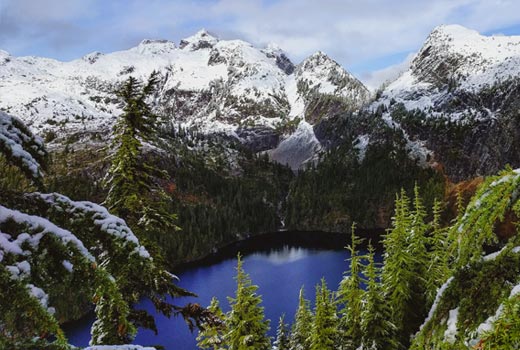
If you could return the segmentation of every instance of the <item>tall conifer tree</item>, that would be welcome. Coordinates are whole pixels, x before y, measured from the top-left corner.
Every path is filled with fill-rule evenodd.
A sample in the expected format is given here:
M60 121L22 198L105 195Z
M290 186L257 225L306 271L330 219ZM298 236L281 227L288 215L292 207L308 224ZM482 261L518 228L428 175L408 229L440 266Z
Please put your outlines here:
M288 350L290 349L289 344L289 335L288 326L285 322L284 317L285 319L285 315L281 314L283 315L280 317L278 326L276 339L273 345L273 350Z
M231 309L226 318L229 331L224 338L229 350L267 350L271 348L270 338L266 335L269 328L269 321L264 319L264 308L260 306L262 299L256 292L258 287L253 285L249 275L244 272L242 259L239 254L237 261L237 276L236 274L237 288L236 293L234 298L229 298Z
M391 322L396 326L396 341L400 342L404 349L409 341L409 330L405 320L407 312L411 311L408 307L413 295L411 282L415 279L414 268L415 261L410 249L408 235L411 223L409 210L410 202L404 190L397 196L395 204L395 213L392 224L392 228L385 237L383 242L385 247L384 260L384 265L382 273L383 292L392 312Z
M432 305L437 293L437 289L444 283L449 276L450 271L449 267L449 263L448 230L445 228L441 227L441 213L442 211L441 202L435 199L433 206L433 217L431 225L432 230L429 242L430 249L428 270L426 274L426 280L427 298L428 306Z
M309 305L309 301L305 299L303 286L299 293L299 302L297 310L295 316L295 320L291 330L290 343L290 350L310 350L310 342L311 332L313 320L313 316Z
M119 118L114 130L114 136L112 144L113 153L111 165L104 182L108 189L108 193L105 204L113 213L124 218L135 228L140 228L145 231L152 229L175 229L175 215L170 213L169 199L165 192L157 183L157 179L165 178L166 174L148 163L143 152L143 142L153 143L157 136L159 118L152 111L148 101L156 90L159 79L157 72L153 72L144 86L135 78L130 76L117 93L122 102L123 113Z
M311 336L311 350L334 350L338 335L337 328L337 321L336 308L333 293L328 289L324 278L322 278L321 283L316 288L315 316Z
M361 285L361 279L360 275L362 267L361 261L363 257L358 254L358 245L363 241L355 235L356 226L352 223L351 234L351 243L347 248L350 254L350 267L348 273L340 283L338 294L338 302L341 308L340 313L339 334L337 347L340 349L356 349L360 345L362 336L361 327L361 314L364 292Z
M211 312L214 317L213 322L209 323L203 323L200 331L197 337L197 344L200 349L217 350L221 350L225 349L224 335L226 334L227 330L225 322L225 315L222 311L220 307L218 299L213 297L207 311Z
M384 297L381 284L379 279L380 275L380 269L376 264L374 260L375 249L369 244L367 259L367 263L364 269L363 273L366 279L366 290L361 318L361 330L363 342L362 350L390 350L397 349L397 343L395 339L395 325L390 321L392 311L389 306Z
M429 309L427 303L427 276L430 260L430 256L427 248L428 244L427 233L431 231L430 225L426 221L427 213L423 203L418 185L415 183L414 191L413 210L411 214L411 224L407 236L407 245L414 261L413 266L413 277L411 281L411 287L412 297L409 302L408 311L405 315L405 322L410 331L415 332L419 326L424 320Z

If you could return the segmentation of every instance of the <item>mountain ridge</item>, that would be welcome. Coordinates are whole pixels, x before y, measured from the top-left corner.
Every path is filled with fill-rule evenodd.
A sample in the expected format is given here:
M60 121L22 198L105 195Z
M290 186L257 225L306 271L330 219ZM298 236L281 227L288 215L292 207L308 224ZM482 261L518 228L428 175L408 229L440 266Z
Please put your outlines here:
M322 96L333 96L344 100L346 107L357 108L368 101L369 93L365 86L333 60L321 52L312 55L298 65L293 64L284 52L274 44L260 49L242 40L221 40L203 29L195 34L180 41L178 46L171 41L146 39L134 48L106 54L94 52L72 61L66 62L36 57L14 57L4 52L0 55L0 108L25 120L33 130L44 133L57 129L64 133L101 133L106 135L121 111L114 93L120 83L132 75L143 80L154 70L159 71L161 78L159 91L153 102L157 112L186 127L195 127L206 133L221 133L247 143L257 133L260 141L251 143L255 152L273 149L292 134L283 126L291 122L297 127L300 120L306 120L314 126L322 116L308 117L308 105ZM269 142L263 138L267 133ZM243 134L250 135L244 140ZM297 168L303 164L293 164Z

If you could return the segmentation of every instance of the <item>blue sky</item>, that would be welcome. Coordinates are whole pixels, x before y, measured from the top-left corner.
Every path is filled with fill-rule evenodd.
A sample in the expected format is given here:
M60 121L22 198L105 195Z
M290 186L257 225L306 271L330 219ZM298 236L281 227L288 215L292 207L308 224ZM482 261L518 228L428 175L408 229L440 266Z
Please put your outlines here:
M29 55L45 56L63 60L75 59L93 51L109 52L134 46L145 38L165 38L176 42L204 27L224 39L243 39L261 47L272 42L280 45L296 63L317 50L324 51L368 84L375 84L403 68L414 52L418 50L430 31L437 25L457 23L486 34L520 35L520 1L515 0L323 0L135 0L0 0L0 48L16 56Z

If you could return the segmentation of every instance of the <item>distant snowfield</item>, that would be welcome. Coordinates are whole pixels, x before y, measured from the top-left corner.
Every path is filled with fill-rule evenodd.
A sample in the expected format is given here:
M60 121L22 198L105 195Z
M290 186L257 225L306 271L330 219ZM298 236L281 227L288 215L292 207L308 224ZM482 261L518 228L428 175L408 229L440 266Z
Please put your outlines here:
M315 53L297 65L293 64L279 47L272 45L260 49L242 40L220 40L203 30L177 44L166 40L144 40L137 46L128 50L105 54L95 52L69 62L37 57L14 57L0 50L0 110L19 117L40 135L53 130L61 136L81 132L108 132L121 112L120 106L114 95L115 89L131 75L144 80L155 70L161 75L160 90L153 102L169 115L174 122L189 127L195 127L205 133L222 133L239 139L238 128L250 128L254 137L256 130L275 129L283 123L297 119L303 121L293 134L282 135L280 142L267 152L272 158L295 169L314 159L321 146L314 134L312 121L305 120L305 113L312 94L332 95L351 101L354 107L359 107L370 99L370 93L362 83L322 52ZM482 36L478 32L456 25L437 27L430 35L405 72L383 90L381 97L371 104L370 109L374 110L382 104L401 103L409 110L420 109L432 117L445 115L454 120L462 118L465 113L472 113L485 118L495 116L493 111L454 110L447 114L442 106L450 101L456 93L475 93L520 76L520 36ZM430 153L420 141L409 140L409 151L424 164Z
M236 131L242 122L274 129L280 122L297 118L304 119L305 105L305 94L298 86L304 84L306 90L348 98L360 105L368 99L370 93L359 81L347 72L337 63L321 52L312 55L297 66L293 65L281 49L273 45L261 49L241 40L220 40L203 30L192 36L182 40L179 45L167 40L144 40L136 47L123 51L106 54L94 52L76 60L65 62L39 57L14 57L0 50L0 109L23 119L33 131L40 133L54 131L64 135L79 132L94 132L110 130L121 110L114 93L115 89L130 76L145 80L155 69L161 76L160 90L155 102L159 106L173 106L172 119L189 127L195 126L207 133L221 132L236 137ZM315 149L312 127L302 125L313 145L306 145L306 150ZM177 97L190 113L174 111L178 107ZM309 153L298 158L310 158ZM265 105L270 112L264 112Z

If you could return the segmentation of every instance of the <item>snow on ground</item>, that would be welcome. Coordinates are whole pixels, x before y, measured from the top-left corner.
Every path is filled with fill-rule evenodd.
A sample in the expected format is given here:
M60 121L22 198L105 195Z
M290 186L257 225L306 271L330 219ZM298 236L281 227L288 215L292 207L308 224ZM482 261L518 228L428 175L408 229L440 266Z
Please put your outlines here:
M278 47L271 45L265 48L257 48L242 40L220 40L203 29L192 36L182 40L178 46L167 40L143 40L138 46L125 50L106 54L94 52L72 61L66 62L37 57L14 57L0 50L0 109L21 117L31 129L41 133L53 131L61 136L71 133L84 133L87 139L89 133L110 130L122 110L113 92L130 76L144 80L155 70L161 74L160 89L156 101L164 106L172 107L174 121L188 127L195 126L204 133L223 133L238 138L236 131L245 122L250 125L275 129L282 120L304 119L306 95L310 90L349 99L359 106L369 98L369 92L357 79L347 72L336 62L320 51L314 54L295 67ZM182 110L185 115L177 112L178 104L189 106ZM307 85L307 91L298 91L298 85ZM306 154L298 157L308 159L312 155ZM307 150L315 148L314 142Z
M143 40L138 46L122 51L105 54L94 52L83 57L69 62L37 57L13 57L2 50L0 54L0 108L20 116L35 130L61 129L69 131L95 130L111 126L121 111L117 102L113 100L113 90L131 75L144 80L155 70L161 72L164 77L162 94L174 89L195 92L209 90L212 83L221 80L229 86L232 95L260 101L267 100L274 102L272 95L283 95L285 90L291 90L293 95L290 102L297 101L294 79L288 79L288 74L277 65L276 55L284 54L280 49L259 49L241 40L220 40L203 30L182 41L180 47L167 40ZM310 70L299 70L301 77L310 80L324 92L346 94L351 93L350 89L340 88L330 81L331 70L354 79L336 63L320 52L319 58L323 66L314 64ZM301 114L303 108L299 106L295 109Z
M455 342L457 333L458 332L457 325L458 320L459 308L454 309L449 311L449 316L447 322L447 328L444 334L444 340L452 344Z
M354 146L358 151L358 158L360 162L364 159L370 140L370 139L369 135L365 134L358 136L356 140L354 142Z
M296 77L293 73L292 75L287 76L285 90L288 101L290 103L291 109L289 115L290 119L294 119L296 117L300 117L304 115L305 107L305 102L302 96L298 93L297 88L297 81Z

